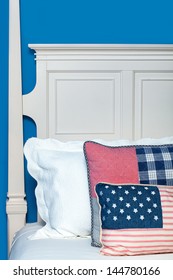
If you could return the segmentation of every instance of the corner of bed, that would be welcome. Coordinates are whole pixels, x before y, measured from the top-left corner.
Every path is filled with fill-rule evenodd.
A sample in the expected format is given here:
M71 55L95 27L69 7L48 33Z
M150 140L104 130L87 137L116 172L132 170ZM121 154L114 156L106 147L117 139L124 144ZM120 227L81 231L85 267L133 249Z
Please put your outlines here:
M8 191L6 208L8 220L8 245L10 250L14 234L26 224L27 204L25 198L23 154L23 115L31 117L37 125L37 138L53 138L61 141L86 140L99 138L107 140L125 139L134 140L149 137L159 138L173 135L172 119L173 89L173 45L150 45L84 44L32 44L28 46L35 51L37 83L32 92L26 95L22 95L20 28L20 0L10 0L9 45L9 127L8 146L9 150L8 157Z

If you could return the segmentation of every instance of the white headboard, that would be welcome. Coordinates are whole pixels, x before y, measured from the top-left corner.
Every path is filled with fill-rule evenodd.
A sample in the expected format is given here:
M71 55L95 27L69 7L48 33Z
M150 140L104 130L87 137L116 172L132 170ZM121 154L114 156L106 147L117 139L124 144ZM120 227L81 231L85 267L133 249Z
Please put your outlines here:
M37 80L35 88L31 93L22 96L21 81L20 46L19 0L10 0L10 33L9 92L9 182L7 208L9 235L9 247L15 231L25 224L26 206L23 178L23 141L22 116L27 115L35 120L37 127L37 135L41 138L52 137L63 141L100 138L109 139L118 139L122 138L135 139L146 137L160 137L173 135L173 128L172 124L173 118L173 45L95 45L91 44L83 45L28 45L36 51L36 70Z
M50 137L57 138L61 140L88 139L96 137L112 139L119 138L128 138L133 139L145 137L160 137L166 135L173 135L172 119L173 89L173 45L89 45L30 45L28 46L36 51L37 75L37 81L35 89L30 94L23 96L23 114L32 117L37 124L39 137Z

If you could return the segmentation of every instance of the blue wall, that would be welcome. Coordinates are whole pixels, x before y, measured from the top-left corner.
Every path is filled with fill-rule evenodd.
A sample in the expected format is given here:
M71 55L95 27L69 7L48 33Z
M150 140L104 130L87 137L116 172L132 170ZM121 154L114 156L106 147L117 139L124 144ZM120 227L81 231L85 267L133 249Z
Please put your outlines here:
M172 0L166 0L162 1L156 0L103 0L72 0L21 0L21 20L22 38L23 94L27 93L31 91L35 84L35 63L32 51L27 48L28 43L145 43L154 43L156 44L163 43L173 44L173 29ZM1 145L0 168L0 176L1 180L0 189L0 259L6 259L7 255L6 220L5 207L7 188L7 117L8 67L8 0L0 0L0 52L1 56L0 69L0 110L1 134L0 141ZM34 125L29 119L25 118L24 122L25 140L30 137L36 135L36 130ZM28 203L33 199L33 192L35 183L26 172ZM37 209L33 208L28 211L27 220L30 222L35 221Z

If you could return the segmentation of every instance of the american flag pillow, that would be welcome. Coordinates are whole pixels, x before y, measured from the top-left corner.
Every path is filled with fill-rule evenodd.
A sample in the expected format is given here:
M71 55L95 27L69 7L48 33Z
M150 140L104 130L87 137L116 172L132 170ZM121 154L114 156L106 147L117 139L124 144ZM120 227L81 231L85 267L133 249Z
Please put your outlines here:
M105 255L113 255L117 256L128 255L157 254L155 253L168 253L173 252L173 186L159 186L127 184L118 184L100 183L96 185L96 191L100 208L100 217L102 230L101 231L101 239L102 247L100 252Z

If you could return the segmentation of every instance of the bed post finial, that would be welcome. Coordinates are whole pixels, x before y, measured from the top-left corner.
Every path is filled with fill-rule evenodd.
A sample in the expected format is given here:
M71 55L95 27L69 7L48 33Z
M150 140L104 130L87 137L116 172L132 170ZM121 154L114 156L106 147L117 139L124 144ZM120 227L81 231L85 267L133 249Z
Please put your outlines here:
M20 34L20 4L19 0L10 0L9 3L9 115L8 138L8 196L6 209L8 217L8 244L9 250L15 232L25 224L26 209L26 205L24 187L24 178L23 155L23 144L22 103L21 68L21 57Z

